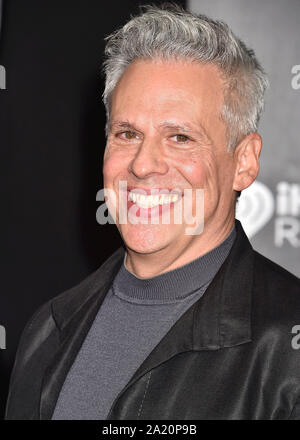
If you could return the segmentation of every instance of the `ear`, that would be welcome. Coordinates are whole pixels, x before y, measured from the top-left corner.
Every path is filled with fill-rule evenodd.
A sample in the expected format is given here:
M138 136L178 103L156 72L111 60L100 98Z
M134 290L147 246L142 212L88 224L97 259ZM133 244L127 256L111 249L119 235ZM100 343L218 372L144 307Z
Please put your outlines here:
M233 182L233 190L237 191L241 191L245 189L251 185L256 178L259 172L259 158L262 146L262 141L261 136L257 133L252 133L247 136L239 143L234 152L235 170L235 174Z

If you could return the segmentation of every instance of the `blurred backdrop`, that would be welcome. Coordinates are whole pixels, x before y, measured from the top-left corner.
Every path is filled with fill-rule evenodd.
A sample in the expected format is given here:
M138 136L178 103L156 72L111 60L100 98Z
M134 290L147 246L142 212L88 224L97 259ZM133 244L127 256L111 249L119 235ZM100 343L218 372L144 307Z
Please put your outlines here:
M121 243L116 227L111 225L98 226L95 216L97 207L96 192L103 187L101 172L105 140L104 132L105 112L101 100L103 81L101 70L105 36L123 24L147 1L127 0L104 2L97 0L82 1L78 0L0 0L2 19L0 43L0 90L1 200L1 256L0 329L5 329L6 344L0 348L0 417L3 416L9 377L19 337L26 322L39 305L80 281L99 266ZM257 250L299 276L300 272L300 146L298 138L300 87L299 0L195 0L186 2L175 1L195 12L203 13L225 21L255 50L270 78L271 87L267 94L267 103L260 130L264 142L258 181L243 193L238 204L238 214L253 245Z

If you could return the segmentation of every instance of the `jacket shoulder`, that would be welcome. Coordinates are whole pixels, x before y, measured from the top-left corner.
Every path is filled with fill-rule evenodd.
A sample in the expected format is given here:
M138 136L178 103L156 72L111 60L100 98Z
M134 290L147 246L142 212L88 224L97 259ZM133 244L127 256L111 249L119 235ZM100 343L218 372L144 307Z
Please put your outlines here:
M66 322L78 308L82 307L92 296L111 282L122 264L124 256L124 247L119 247L101 266L76 285L64 291L52 299L52 307L53 315L57 322L58 328L61 321Z
M300 307L300 279L296 276L278 264L264 256L258 252L254 251L255 256L254 261L253 307L253 312L265 329L270 325L273 329L288 326L289 329L292 325L300 323L299 315Z
M43 332L45 335L50 332L50 327L57 325L55 317L54 309L69 308L69 314L72 310L72 305L80 306L80 303L84 303L89 296L101 282L106 276L109 269L115 266L118 261L122 258L123 252L123 248L118 248L101 266L77 284L55 296L40 306L33 314L26 324L22 333L19 345L23 346L25 341L28 342L28 337L34 337L34 334L38 331L41 335L41 329L44 325L48 328Z
M290 287L290 290L300 293L300 279L295 275L286 269L270 259L256 251L254 251L255 261L255 271L265 278L265 281L272 284L276 284L279 289L286 286Z

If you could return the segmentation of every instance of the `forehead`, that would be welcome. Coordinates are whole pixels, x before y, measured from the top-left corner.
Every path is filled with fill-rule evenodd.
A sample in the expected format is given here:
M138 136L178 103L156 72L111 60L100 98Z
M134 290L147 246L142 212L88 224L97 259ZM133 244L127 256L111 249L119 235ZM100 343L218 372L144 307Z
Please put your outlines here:
M218 115L223 101L223 88L224 84L218 66L211 64L200 64L199 62L167 60L137 60L130 64L124 72L113 93L112 100L111 115L118 118L134 116L142 118L144 113L158 118L163 114L170 117L181 114L197 123L197 118L201 116L202 120Z

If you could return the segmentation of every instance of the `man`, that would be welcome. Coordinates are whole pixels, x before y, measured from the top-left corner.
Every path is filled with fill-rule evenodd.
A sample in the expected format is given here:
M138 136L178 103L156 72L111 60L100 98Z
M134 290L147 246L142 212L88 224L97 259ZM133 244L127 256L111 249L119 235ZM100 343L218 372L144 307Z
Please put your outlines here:
M300 419L300 352L292 347L292 328L300 322L300 283L297 277L253 250L235 214L236 197L255 180L258 174L262 142L257 130L267 79L254 54L230 30L224 23L191 14L174 5L167 4L161 7L149 6L107 39L105 68L106 78L104 97L107 113L107 144L105 149L103 171L107 205L123 239L125 249L120 248L96 271L80 284L56 297L40 308L26 326L20 342L11 380L6 412L8 419Z

